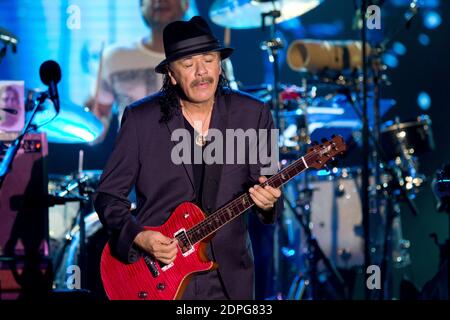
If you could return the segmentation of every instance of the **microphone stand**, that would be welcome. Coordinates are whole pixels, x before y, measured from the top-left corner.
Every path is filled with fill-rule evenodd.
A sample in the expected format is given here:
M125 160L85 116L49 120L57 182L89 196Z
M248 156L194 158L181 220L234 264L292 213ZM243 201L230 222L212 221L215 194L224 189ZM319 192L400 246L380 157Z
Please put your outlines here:
M369 141L368 118L367 97L368 97L367 90L367 62L366 55L367 47L366 49L367 37L366 22L367 0L361 0L361 18L362 22L361 31L362 53L363 85L363 109L362 116L363 128L362 132L363 148L362 184L361 194L362 196L362 218L364 234L364 252L365 270L367 270L371 264L370 247L370 218L369 195L369 154L370 150ZM365 299L369 301L371 292L366 285L365 292Z
M8 148L2 161L0 165L0 189L1 189L6 178L11 169L11 166L16 155L21 145L21 143L25 135L28 131L37 112L43 102L49 97L48 92L44 92L39 95L37 99L38 103L35 105L30 116L23 129L19 135L11 144Z

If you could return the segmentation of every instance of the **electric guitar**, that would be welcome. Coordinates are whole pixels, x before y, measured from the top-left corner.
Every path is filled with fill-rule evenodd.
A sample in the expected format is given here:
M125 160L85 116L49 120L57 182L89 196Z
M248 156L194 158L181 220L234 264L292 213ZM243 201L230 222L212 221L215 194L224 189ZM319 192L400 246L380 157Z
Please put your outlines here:
M181 298L191 276L198 272L213 270L218 265L207 259L206 250L206 244L217 230L243 213L255 204L247 191L246 192L207 216L194 203L186 202L179 205L163 225L156 227L145 227L145 229L157 231L166 236L177 240L179 249L175 261L168 265L164 265L148 254L143 253L136 263L125 264L113 257L108 243L104 248L101 259L101 278L108 298L114 300L168 300ZM342 137L334 136L330 141L324 140L322 144L310 147L306 155L298 159L259 186L269 185L278 188L299 174L310 168L320 169L331 159L345 151L346 146Z

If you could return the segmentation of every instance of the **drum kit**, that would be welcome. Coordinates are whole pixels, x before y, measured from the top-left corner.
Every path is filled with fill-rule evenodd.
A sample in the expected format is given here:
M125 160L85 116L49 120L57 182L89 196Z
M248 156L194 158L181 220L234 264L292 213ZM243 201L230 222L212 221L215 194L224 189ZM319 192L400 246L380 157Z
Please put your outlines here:
M337 164L329 170L304 174L285 187L285 210L275 230L272 273L273 285L265 294L277 298L300 299L320 299L326 296L317 288L327 280L346 288L335 288L334 292L343 292L337 298L350 298L350 283L340 275L349 274L349 270L361 273L365 263L365 241L369 242L371 262L378 265L402 268L410 264L409 241L403 239L401 221L399 213L399 203L408 202L413 209L411 201L420 190L426 178L419 170L419 157L434 148L430 117L423 115L411 120L401 121L397 118L382 124L381 119L396 103L394 99L379 98L379 85L389 85L385 66L380 63L382 48L355 40L328 41L309 39L294 40L289 44L286 54L287 65L298 74L298 84L282 84L280 79L278 58L284 43L276 36L276 28L282 22L309 12L325 1L318 0L247 0L241 1L217 0L212 4L209 14L212 22L229 29L249 29L270 27L270 38L259 47L268 52L268 58L273 68L273 83L239 87L244 91L251 93L270 105L276 127L280 130L279 145L281 164L285 165L302 155L310 142L332 134L341 134L352 148L345 167ZM370 240L364 237L361 191L362 183L362 156L363 98L367 101L367 122L371 132L369 141L374 155L369 157L369 180ZM369 68L369 75L364 77L362 71L364 66ZM292 277L284 287L280 278ZM357 159L348 168L352 156ZM364 95L364 81L368 88Z

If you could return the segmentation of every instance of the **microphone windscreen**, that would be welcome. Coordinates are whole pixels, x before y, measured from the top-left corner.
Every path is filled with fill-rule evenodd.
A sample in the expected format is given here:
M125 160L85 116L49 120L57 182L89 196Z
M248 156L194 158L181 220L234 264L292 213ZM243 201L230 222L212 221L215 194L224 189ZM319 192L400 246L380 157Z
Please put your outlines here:
M39 72L41 80L45 85L49 85L52 81L56 83L58 83L61 79L61 71L60 67L58 63L52 60L48 60L41 64Z

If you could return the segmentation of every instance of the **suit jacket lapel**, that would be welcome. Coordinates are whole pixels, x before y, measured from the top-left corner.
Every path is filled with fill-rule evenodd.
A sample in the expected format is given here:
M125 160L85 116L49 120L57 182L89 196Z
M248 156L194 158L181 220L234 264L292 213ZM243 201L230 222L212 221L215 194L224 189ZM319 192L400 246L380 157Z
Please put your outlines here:
M180 128L184 129L185 128L183 116L181 111L180 110L176 110L173 114L172 118L166 123L166 125L170 133L170 136L172 136L173 131ZM187 164L183 162L183 166L185 170L188 184L192 187L192 191L195 195L195 188L193 172L193 167L191 163L187 163ZM177 141L172 141L174 146L175 147L179 142Z

